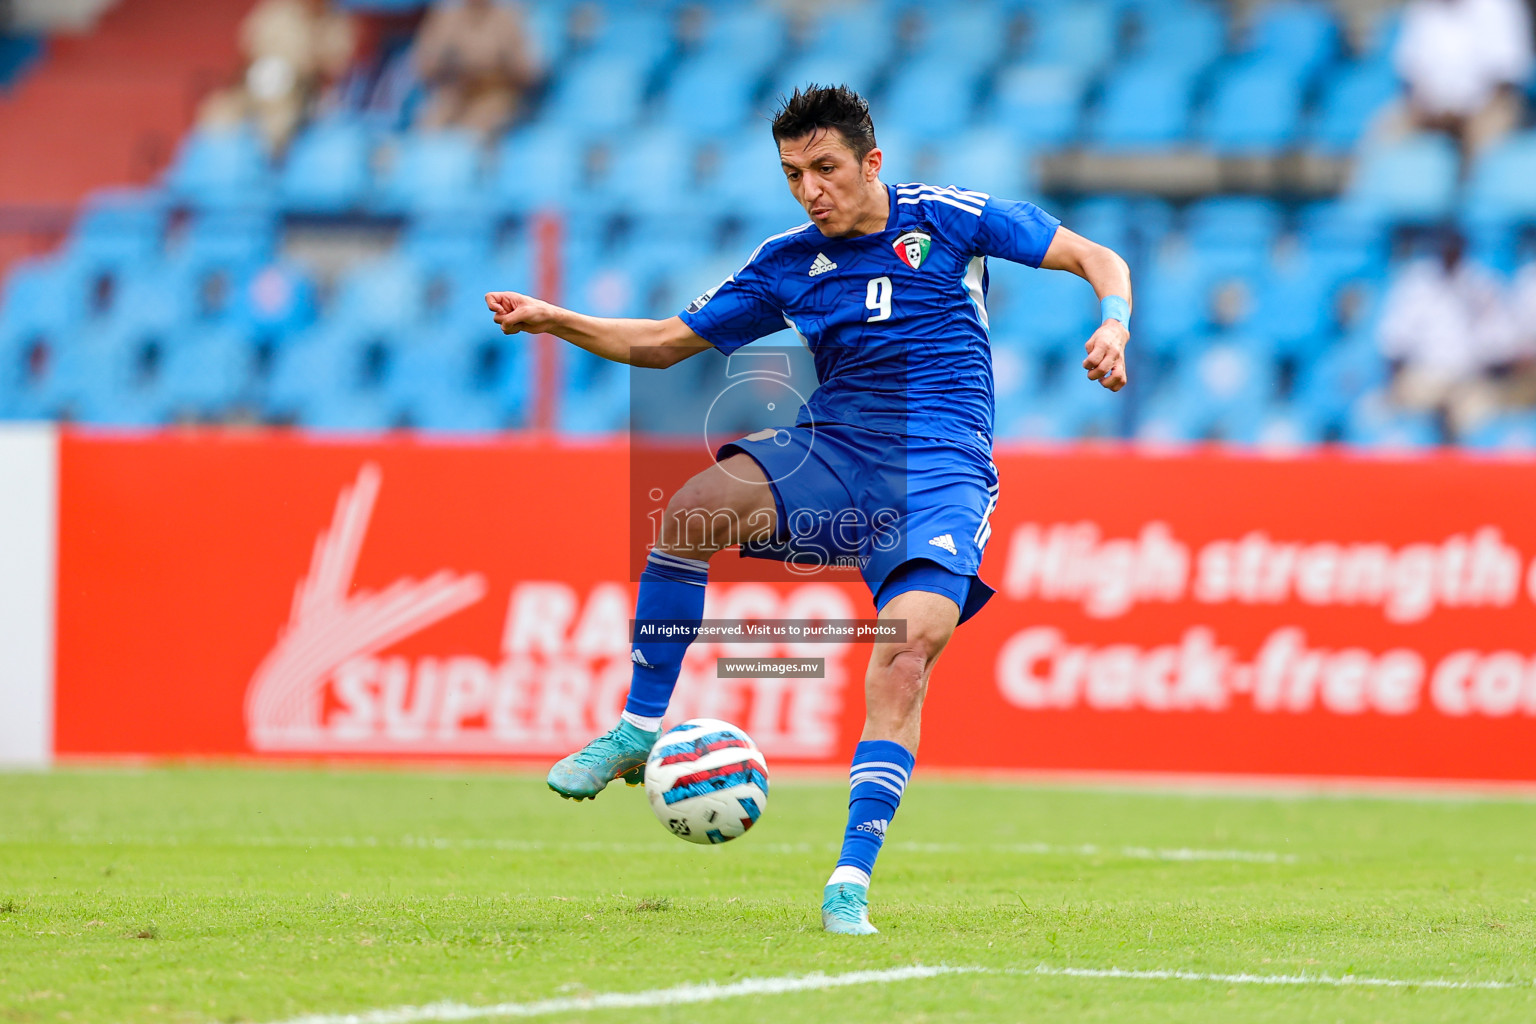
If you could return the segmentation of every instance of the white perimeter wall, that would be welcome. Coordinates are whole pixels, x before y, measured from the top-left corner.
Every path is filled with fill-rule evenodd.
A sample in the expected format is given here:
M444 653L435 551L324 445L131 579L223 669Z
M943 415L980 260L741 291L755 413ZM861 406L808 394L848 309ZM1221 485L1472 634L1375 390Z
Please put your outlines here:
M54 599L58 447L56 433L51 426L0 424L0 766L45 766L50 762L53 744Z

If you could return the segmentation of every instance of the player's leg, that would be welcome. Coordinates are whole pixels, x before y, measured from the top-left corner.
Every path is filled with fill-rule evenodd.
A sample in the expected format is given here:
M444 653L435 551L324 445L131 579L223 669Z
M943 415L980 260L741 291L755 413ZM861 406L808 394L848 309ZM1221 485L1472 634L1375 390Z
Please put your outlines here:
M665 621L685 628L668 641L632 645L632 684L621 720L614 728L556 764L547 777L548 786L563 797L575 799L593 798L614 778L623 777L631 786L642 781L644 763L656 740L687 649L696 636L703 611L709 559L716 551L745 540L754 540L775 528L777 514L772 490L761 467L749 456L738 453L694 476L670 500L658 543L649 555L641 577L635 617L637 623Z
M914 766L920 731L921 709L933 668L958 623L967 579L927 562L907 566L887 587L898 591L891 597L882 588L880 618L906 621L906 640L874 645L866 675L866 723L851 764L849 812L841 855L823 893L823 926L828 931L845 934L871 934L876 931L867 918L868 887L875 862Z

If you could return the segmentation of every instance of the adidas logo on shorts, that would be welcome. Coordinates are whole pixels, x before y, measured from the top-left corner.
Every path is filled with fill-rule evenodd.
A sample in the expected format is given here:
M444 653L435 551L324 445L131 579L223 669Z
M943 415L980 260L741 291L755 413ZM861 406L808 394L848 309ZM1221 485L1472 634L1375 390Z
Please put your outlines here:
M957 555L957 549L950 534L944 534L931 539L928 543L933 546L939 547L952 555Z

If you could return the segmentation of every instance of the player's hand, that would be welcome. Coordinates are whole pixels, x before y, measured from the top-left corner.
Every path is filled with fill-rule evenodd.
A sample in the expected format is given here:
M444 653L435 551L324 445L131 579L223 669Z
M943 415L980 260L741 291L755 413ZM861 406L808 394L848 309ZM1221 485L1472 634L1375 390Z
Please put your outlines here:
M1129 339L1128 330L1117 319L1104 322L1085 344L1087 355L1082 364L1090 380L1098 381L1102 386L1113 392L1121 390L1127 383L1125 347Z
M484 299L502 333L509 335L521 332L534 334L547 333L555 324L558 308L548 303L517 292L488 292Z

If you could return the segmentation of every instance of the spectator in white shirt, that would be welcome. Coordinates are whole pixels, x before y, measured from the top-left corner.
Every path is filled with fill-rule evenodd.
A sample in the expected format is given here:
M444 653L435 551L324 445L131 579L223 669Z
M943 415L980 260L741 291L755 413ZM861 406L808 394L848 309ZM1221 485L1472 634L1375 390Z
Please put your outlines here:
M1501 282L1488 270L1464 257L1464 240L1453 230L1441 235L1439 256L1417 260L1404 270L1386 294L1378 344L1393 368L1393 399L1404 408L1441 413L1452 433L1461 436L1503 405L1503 387L1500 380L1524 356Z
M1533 54L1530 15L1522 0L1410 0L1404 12L1401 33L1392 54L1395 68L1406 84L1405 102L1397 118L1402 127L1445 131L1455 138L1468 158L1519 124L1523 111L1521 87L1532 74Z

